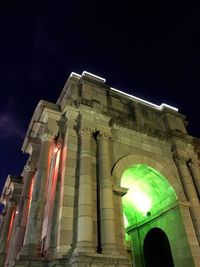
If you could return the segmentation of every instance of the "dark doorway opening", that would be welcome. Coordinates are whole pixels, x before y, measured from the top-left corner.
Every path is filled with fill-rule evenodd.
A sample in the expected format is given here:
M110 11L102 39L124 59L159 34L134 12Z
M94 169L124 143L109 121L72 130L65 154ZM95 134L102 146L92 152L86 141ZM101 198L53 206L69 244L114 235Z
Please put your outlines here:
M174 267L173 259L172 256L169 242L165 232L158 228L152 228L147 234L144 241L144 253L145 267Z

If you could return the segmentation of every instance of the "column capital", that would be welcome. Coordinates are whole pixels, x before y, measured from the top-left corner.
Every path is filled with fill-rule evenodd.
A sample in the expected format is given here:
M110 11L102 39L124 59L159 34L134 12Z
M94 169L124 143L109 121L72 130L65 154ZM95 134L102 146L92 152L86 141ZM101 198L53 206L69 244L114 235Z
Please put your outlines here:
M174 162L175 162L177 166L184 165L186 164L187 160L186 158L182 156L176 156L178 155L174 156Z
M48 140L54 139L56 135L55 134L52 130L48 129L46 129L41 133L40 138L42 141L42 142Z
M29 159L24 167L24 171L27 172L34 172L35 170L35 164L31 161Z
M198 167L199 165L199 161L196 159L191 159L191 158L186 162L188 163L188 167L190 168L194 167Z
M46 140L54 139L58 136L58 132L48 126L47 123L43 125L41 131L39 135L39 139L40 138L42 142Z
M110 140L111 142L112 137L110 133L106 132L99 132L98 136L96 137L100 140L109 142Z
M81 127L79 132L80 136L91 136L91 135L93 131L94 130L90 127L86 126L85 127Z
M18 203L18 201L15 201L17 200L11 197L7 203L7 207L8 209L11 208L15 208Z

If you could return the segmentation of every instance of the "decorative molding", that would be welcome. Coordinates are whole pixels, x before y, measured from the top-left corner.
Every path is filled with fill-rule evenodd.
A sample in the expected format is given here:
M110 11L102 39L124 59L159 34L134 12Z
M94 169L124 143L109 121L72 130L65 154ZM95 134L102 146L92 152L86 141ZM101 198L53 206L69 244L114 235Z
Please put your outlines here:
M195 167L199 167L199 161L196 159L194 159L190 158L187 162L189 168Z
M174 162L175 162L177 166L186 165L187 161L187 159L185 157L177 155L176 155L172 158L174 158Z
M32 161L34 160L28 160L25 166L24 167L25 172L34 172L36 168L36 163Z
M127 194L127 193L129 189L127 188L122 187L114 185L113 186L113 192L117 195L118 195L122 197L126 194Z
M91 136L92 134L93 131L94 133L94 129L90 128L92 127L86 126L84 128L84 126L80 128L79 133L81 136Z
M110 133L106 132L100 131L98 135L97 134L97 139L101 140L102 141L107 141L107 142L111 141L112 137Z
M50 129L47 125L46 123L42 130L42 132L40 136L41 140L43 141L56 138L58 134L55 132L55 130Z

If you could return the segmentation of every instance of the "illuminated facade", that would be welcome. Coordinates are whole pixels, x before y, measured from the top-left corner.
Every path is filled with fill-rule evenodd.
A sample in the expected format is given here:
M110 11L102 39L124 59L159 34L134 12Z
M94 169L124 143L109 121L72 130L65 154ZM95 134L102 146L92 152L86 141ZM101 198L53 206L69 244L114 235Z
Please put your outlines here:
M49 266L60 267L68 266L77 267L159 267L200 267L200 170L199 166L200 140L187 134L185 118L177 109L165 104L158 106L110 87L106 84L104 79L84 71L81 75L72 72L56 104L41 100L36 108L32 118L21 150L30 156L20 176L8 176L0 200L5 206L1 216L0 233L0 266L17 267Z

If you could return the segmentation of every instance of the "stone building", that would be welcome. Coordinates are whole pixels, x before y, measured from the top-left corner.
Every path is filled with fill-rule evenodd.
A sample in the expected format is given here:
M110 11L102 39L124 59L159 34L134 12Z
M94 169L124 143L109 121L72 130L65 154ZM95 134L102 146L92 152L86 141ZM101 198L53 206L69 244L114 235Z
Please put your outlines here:
M41 100L35 110L21 149L30 156L20 176L8 175L0 200L5 205L1 215L0 236L0 266L32 267L37 266L62 267L66 266L81 267L185 267L200 267L200 170L199 166L200 140L188 134L186 128L187 123L184 116L175 108L165 104L159 106L133 96L126 94L107 85L105 79L84 71L81 75L72 72L56 104Z

